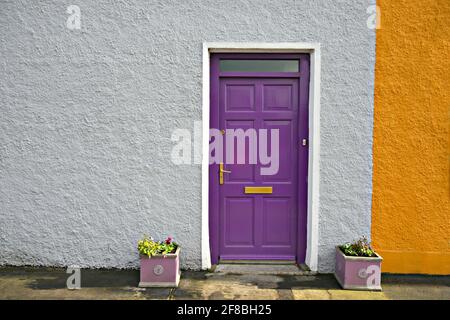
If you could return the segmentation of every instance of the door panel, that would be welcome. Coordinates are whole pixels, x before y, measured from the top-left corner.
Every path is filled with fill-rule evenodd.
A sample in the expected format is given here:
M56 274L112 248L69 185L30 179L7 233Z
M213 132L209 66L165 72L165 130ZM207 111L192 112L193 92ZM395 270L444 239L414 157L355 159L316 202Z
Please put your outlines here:
M270 197L263 197L263 241L262 245L266 248L272 246L282 246L289 247L293 239L293 232L292 228L294 225L292 219L293 214L292 205L292 199L280 197L278 198Z
M225 86L225 106L227 109L227 111L253 111L255 108L255 86L252 84L229 84Z
M255 178L255 165L247 164L249 165L239 165L238 160L237 143L235 143L233 152L234 156L232 158L234 164L230 164L228 160L223 162L226 162L226 169L232 172L225 175L225 179L226 183L245 183L249 184L253 182ZM223 128L228 129L241 129L246 130L255 127L255 122L252 118L251 120L226 120ZM248 150L245 150L245 162L248 163L249 156L248 154ZM227 149L225 144L223 154L226 155ZM224 141L226 138L224 136Z
M293 178L295 181L294 167L292 164L296 159L296 152L293 143L296 139L296 130L292 123L292 120L264 120L262 127L269 130L274 129L279 129L279 169L277 173L273 175L262 175L261 180L265 182L293 183ZM268 139L270 143L270 134Z
M223 234L224 247L230 248L234 246L247 247L253 248L255 246L254 239L254 228L253 226L255 218L255 208L254 199L249 197L247 198L240 198L229 197L225 198L224 211L224 224L225 228Z
M263 91L263 105L264 111L288 111L294 109L294 97L296 96L292 84L265 84Z

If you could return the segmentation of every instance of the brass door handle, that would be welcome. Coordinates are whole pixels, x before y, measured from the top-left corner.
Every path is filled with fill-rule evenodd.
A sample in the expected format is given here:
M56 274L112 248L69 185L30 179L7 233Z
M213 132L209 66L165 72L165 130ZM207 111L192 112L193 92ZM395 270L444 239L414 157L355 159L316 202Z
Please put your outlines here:
M224 170L224 166L223 163L220 163L219 168L219 184L222 185L224 184L224 175L222 174L226 173L230 173L232 172L228 170Z

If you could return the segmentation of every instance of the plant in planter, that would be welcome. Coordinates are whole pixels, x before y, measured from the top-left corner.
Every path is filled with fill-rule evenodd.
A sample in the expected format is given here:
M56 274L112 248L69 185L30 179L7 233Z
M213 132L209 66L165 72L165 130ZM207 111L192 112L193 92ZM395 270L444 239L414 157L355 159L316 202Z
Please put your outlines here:
M381 267L382 257L375 252L366 238L362 236L362 238L353 243L348 243L336 247L336 255L335 276L340 285L345 289L358 290L370 290L381 291Z
M154 241L152 237L145 236L144 238L138 241L138 249L140 256L140 278L139 287L177 287L180 279L180 271L179 260L180 246L169 237L164 241Z

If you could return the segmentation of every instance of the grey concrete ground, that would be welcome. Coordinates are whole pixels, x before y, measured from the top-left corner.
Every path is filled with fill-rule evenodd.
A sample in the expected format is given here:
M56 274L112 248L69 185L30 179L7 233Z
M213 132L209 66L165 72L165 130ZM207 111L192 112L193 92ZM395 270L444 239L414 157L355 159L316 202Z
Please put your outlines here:
M143 289L137 287L139 276L139 270L81 270L81 290L67 290L66 285L67 275L64 269L20 267L1 267L0 272L0 299L338 299L443 299L450 300L450 276L416 276L384 275L382 280L383 292L342 291L332 275L296 275L240 274L183 271L179 288Z

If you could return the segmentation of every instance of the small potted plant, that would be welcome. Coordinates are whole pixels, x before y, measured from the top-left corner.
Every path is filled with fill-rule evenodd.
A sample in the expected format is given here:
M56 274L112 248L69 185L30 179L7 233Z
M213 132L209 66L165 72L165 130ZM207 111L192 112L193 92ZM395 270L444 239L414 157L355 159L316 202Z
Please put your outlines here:
M152 237L145 236L144 238L138 241L138 249L140 257L140 278L139 287L177 287L180 279L180 271L179 258L180 248L178 244L173 241L171 237L169 237L164 241L154 241Z
M368 290L381 291L381 267L382 257L377 254L371 247L369 242L364 236L362 238L353 243L348 243L336 247L336 255L335 276L340 285L345 289L356 290Z

